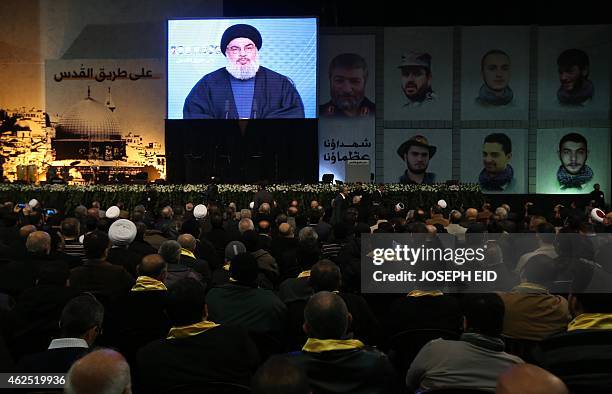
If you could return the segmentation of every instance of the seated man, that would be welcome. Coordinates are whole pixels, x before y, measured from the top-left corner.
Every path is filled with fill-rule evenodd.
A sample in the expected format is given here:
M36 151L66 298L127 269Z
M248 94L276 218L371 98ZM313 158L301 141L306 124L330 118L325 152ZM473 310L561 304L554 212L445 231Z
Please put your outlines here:
M105 337L118 348L131 364L138 349L152 341L165 337L171 326L165 311L168 294L164 281L167 273L167 264L159 254L152 254L144 257L137 268L138 276L135 284L129 293L120 299L115 305L105 328Z
M303 328L309 337L301 352L293 354L294 359L301 367L305 369L312 389L316 392L351 393L395 393L395 373L386 355L376 349L367 347L360 340L346 339L345 335L351 321L351 317L344 302L341 297L331 292L322 291L312 296L305 308L304 315L305 322Z
M550 335L564 331L570 318L567 300L560 296L550 294L549 289L555 278L556 273L554 260L546 255L542 254L536 254L525 263L522 270L520 285L514 287L510 293L500 294L505 306L504 328L503 334L509 337L535 341L539 341Z
M208 320L208 309L206 305L204 285L192 278L180 279L169 291L167 311L173 327L169 332L167 338L152 342L140 349L137 355L138 374L143 392L164 392L181 385L204 386L206 382L228 382L248 385L252 374L256 369L260 359L255 347L244 328L220 325Z
M107 234L101 231L93 231L84 237L84 247L87 260L82 266L72 269L69 280L71 287L80 292L89 291L101 296L108 300L115 299L127 293L134 283L132 276L121 266L111 264L107 260L108 251L110 247L109 239Z
M309 386L307 377L302 369L296 365L286 356L277 355L269 358L257 371L252 382L253 394L312 394Z
M574 318L568 325L567 332L550 337L541 342L538 364L562 379L572 393L608 393L612 384L612 369L608 366L612 365L612 294L576 293L569 297L570 310Z
M105 394L109 393L118 394L131 394L131 384L130 367L122 355L114 350L101 348L92 352L75 362L68 372L64 389L64 393L69 394Z
M464 324L465 332L458 341L438 339L429 342L420 351L411 365L406 376L406 384L409 390L431 390L445 388L467 388L494 391L498 376L512 365L523 363L522 359L504 352L504 341L500 338L503 328L504 306L503 302L497 294L468 294L464 300Z
M270 290L257 287L258 270L257 261L250 252L237 255L232 259L230 267L230 282L212 289L207 295L207 303L210 310L211 319L222 324L242 326L250 331L279 333L285 329L286 307L282 301Z
M46 351L23 357L15 369L19 372L56 373L66 373L75 361L87 353L99 334L104 316L104 307L92 295L81 295L69 301L62 311L61 319L59 323L61 331L61 338L53 339Z

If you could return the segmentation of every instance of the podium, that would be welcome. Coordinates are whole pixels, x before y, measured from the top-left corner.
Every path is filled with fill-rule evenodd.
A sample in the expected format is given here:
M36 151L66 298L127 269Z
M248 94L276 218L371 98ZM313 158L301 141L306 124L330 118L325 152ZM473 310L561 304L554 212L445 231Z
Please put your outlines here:
M347 160L345 163L345 182L348 183L357 183L355 182L369 183L371 179L370 176L370 160Z

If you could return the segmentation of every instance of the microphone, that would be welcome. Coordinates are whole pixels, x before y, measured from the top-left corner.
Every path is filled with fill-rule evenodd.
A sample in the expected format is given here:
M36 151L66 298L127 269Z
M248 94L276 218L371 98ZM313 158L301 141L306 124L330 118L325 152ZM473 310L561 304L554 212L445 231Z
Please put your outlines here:
M225 119L229 119L229 100L225 100Z

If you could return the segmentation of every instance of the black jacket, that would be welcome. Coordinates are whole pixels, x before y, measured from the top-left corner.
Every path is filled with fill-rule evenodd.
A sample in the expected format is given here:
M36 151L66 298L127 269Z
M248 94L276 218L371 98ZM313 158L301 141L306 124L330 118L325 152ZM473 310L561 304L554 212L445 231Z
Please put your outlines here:
M339 350L334 350L318 353L300 352L292 354L293 358L306 372L311 387L315 394L339 393L368 394L387 394L396 392L396 375L390 362L385 354L373 348L366 347L361 349Z

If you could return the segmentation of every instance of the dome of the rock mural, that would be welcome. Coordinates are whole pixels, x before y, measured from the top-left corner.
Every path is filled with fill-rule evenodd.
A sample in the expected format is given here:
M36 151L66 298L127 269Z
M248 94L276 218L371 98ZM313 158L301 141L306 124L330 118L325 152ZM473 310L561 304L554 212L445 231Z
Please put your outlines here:
M69 108L60 118L59 127L64 138L88 138L104 140L113 139L119 139L121 135L119 123L112 111L102 103L90 97L87 97Z

